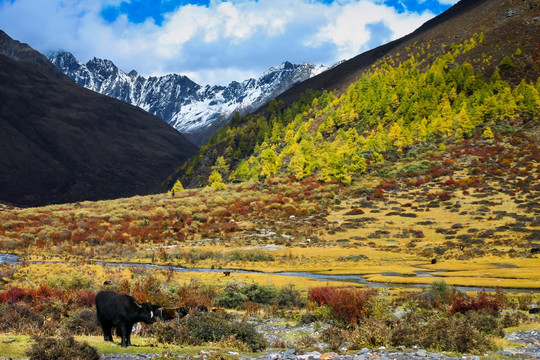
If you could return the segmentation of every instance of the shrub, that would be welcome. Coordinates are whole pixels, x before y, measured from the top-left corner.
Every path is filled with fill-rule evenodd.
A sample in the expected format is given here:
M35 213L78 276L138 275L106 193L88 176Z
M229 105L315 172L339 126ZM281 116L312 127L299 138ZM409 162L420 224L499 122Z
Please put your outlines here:
M160 342L193 345L200 345L205 342L217 342L226 339L235 339L243 343L252 351L264 350L267 345L265 338L250 324L245 321L236 321L232 315L225 313L207 313L197 312L176 322L160 322L156 323L152 332Z
M64 323L64 328L67 332L71 334L84 335L98 335L100 332L100 328L97 321L96 312L92 309L82 309L66 319Z
M217 306L228 308L233 308L237 309L241 308L245 301L247 300L247 296L241 292L241 286L242 284L234 282L230 282L225 286L224 293L215 300Z
M177 288L170 289L171 295L176 295L176 299L175 304L180 307L195 308L200 305L204 305L208 306L212 303L212 299L216 297L217 291L218 291L216 287L212 285L204 285L197 281L192 280L190 283L181 286Z
M447 193L441 193L438 195L440 200L443 201L449 200L451 197L451 195Z
M392 331L391 326L391 322L387 321L371 320L361 324L361 325L346 333L348 344L349 342L349 349L354 350L359 350L366 347L373 348L383 346L389 346L391 343L391 337Z
M303 324L311 323L316 321L325 322L331 321L333 316L331 307L327 305L320 306L313 302L309 302L307 307L310 311L302 315L300 321Z
M437 314L417 313L409 313L394 326L391 339L392 345L397 346L403 345L409 347L417 345L437 351L442 351L466 353L481 353L495 349L494 344L490 340L489 336L474 327L469 321L470 319L461 314L457 314L446 317Z
M159 320L151 326L149 330L149 335L153 335L158 342L166 344L188 344L199 345L199 342L196 343L196 339L190 339L188 330L186 326L179 326L179 324L174 321L163 321Z
M514 327L531 322L531 319L525 314L521 312L517 311L517 312L506 313L503 317L501 321L501 324L503 328Z
M449 311L450 313L454 313L458 312L463 313L473 310L477 311L484 310L490 311L494 313L499 313L503 309L506 300L504 294L499 292L494 295L489 294L485 291L480 291L482 292L477 293L475 297L469 296L459 296L454 299L453 304Z
M357 255L340 256L336 259L339 261L352 261L357 262L361 260L367 260L368 258L368 256L363 254L359 254Z
M333 318L344 325L357 324L366 318L372 316L371 308L376 294L375 290L363 290L355 288L345 288L323 287L310 289L309 294L310 301L315 301L319 306L327 305L331 308Z
M258 332L256 330L254 326L245 321L240 321L242 322L236 324L232 324L233 331L231 331L234 338L240 341L246 345L252 351L260 351L264 350L267 346L267 342L264 336Z
M302 295L300 291L292 284L289 284L282 287L279 292L277 299L277 304L282 307L304 307L306 304L306 299Z
M448 304L452 303L456 293L454 289L443 280L438 280L440 281L435 281L430 284L428 288L427 292L433 295L434 299L438 301L441 304Z
M275 287L256 284L257 283L253 283L245 286L241 289L242 293L247 296L248 299L254 302L261 304L271 304L278 294L278 290Z
M331 326L323 330L320 337L321 341L325 342L332 351L339 351L341 347L345 344L345 337L344 335L345 331L335 327Z
M91 288L93 280L89 277L82 274L64 274L60 275L54 275L47 277L46 281L46 285L54 289L65 290L82 290Z
M26 354L32 360L66 359L93 360L99 360L100 356L97 349L85 343L77 342L71 337L59 339L44 337L37 337L33 337L34 344Z
M283 294L276 288L272 286L262 285L254 283L249 284L235 283L228 283L223 294L216 300L217 305L228 308L241 308L245 301L250 301L258 304L262 304L266 305L279 303L281 301L283 305L287 302L287 297L291 300L298 301L299 293L293 296L292 289L287 290L289 294Z
M54 331L48 322L47 324L44 316L31 310L28 305L20 304L4 304L0 306L0 332L9 332L27 334L32 334L51 333Z
M231 252L230 261L250 261L254 262L265 261L275 261L274 255L261 251L243 251L235 250Z
M500 337L504 337L504 333L502 325L499 319L498 315L489 310L482 310L480 311L470 311L466 313L466 317L469 324L473 327L478 330L482 333L488 335L494 335Z

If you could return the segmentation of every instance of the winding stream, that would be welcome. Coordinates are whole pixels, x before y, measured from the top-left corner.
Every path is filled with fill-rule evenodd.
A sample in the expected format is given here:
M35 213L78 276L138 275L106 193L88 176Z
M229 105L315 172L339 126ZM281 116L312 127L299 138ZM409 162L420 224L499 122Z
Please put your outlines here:
M374 288L391 288L395 287L418 288L426 288L430 284L405 284L393 283L373 282L369 281L361 275L325 274L321 274L309 272L285 272L265 273L252 270L230 269L192 268L178 267L180 266L146 264L136 263L116 263L97 261L91 263L104 266L134 267L182 272L221 273L227 271L234 273L248 273L297 277L303 277L325 282L346 282L365 285ZM18 255L0 253L0 265L7 264L13 265L22 263ZM497 289L486 287L458 286L452 286L456 289L466 291L480 291L484 290L490 292L494 291ZM503 288L503 291L521 293L540 293L540 289ZM416 276L436 278L439 272L417 271ZM392 276L402 276L398 273L383 273L383 275ZM41 264L45 262L33 261L35 262L25 262L28 264Z

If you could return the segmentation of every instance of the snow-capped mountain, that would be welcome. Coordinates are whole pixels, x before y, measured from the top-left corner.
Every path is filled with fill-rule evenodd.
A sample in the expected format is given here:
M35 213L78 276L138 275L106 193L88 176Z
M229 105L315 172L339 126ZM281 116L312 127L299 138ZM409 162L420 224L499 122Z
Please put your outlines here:
M192 81L188 77L176 74L172 74L156 77L143 77L133 70L127 74L117 67L112 61L95 58L84 64L77 60L71 53L61 51L49 55L49 59L61 71L73 79L77 84L105 95L110 96L139 107L161 118L198 145L204 144L214 132L230 120L236 110L241 114L252 111L296 84L325 71L327 67L307 63L297 65L286 62L265 72L259 79L249 79L240 83L235 81L226 86L202 86Z

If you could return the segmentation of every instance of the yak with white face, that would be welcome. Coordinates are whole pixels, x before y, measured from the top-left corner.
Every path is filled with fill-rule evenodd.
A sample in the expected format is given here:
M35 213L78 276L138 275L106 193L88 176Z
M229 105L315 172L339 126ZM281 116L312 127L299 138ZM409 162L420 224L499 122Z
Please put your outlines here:
M139 304L134 298L128 295L116 293L112 291L102 291L97 294L95 301L98 320L102 328L105 341L113 341L112 334L112 329L117 328L117 335L121 336L121 347L131 346L130 336L133 325L139 322L150 324L156 321L152 305L148 303Z

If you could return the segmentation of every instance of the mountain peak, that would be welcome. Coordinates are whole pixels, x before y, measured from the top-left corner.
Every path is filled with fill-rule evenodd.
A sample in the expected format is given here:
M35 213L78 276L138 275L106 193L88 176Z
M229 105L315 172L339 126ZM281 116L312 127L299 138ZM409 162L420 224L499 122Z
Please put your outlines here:
M309 63L297 65L287 61L266 71L259 79L248 79L241 82L233 81L227 86L208 86L202 87L184 75L172 74L145 78L133 70L126 74L111 61L94 57L86 65L79 62L67 62L63 60L66 56L63 52L58 52L56 57L51 57L51 61L62 71L82 86L140 107L156 115L174 127L198 145L203 145L209 137L230 119L235 112L245 113L253 111L292 86L317 74L327 68Z
M50 62L47 57L32 48L27 44L13 39L8 35L4 31L0 30L0 55L3 55L13 60L38 65L47 69L57 76L61 74Z

